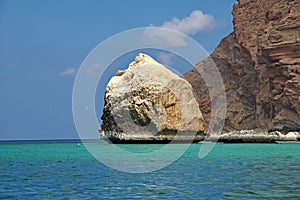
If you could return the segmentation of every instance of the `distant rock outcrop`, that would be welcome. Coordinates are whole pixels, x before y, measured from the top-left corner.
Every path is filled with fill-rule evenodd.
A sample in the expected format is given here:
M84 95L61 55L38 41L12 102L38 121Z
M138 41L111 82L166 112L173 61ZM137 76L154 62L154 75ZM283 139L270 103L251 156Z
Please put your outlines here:
M195 142L203 139L203 118L197 102L193 95L192 88L188 82L172 72L165 67L154 60L150 56L143 54L139 54L133 62L129 65L128 69L119 71L109 82L106 89L105 98L105 103L102 118L102 124L100 129L102 138L114 143L167 143L173 140L175 142Z
M242 130L238 131L235 131L227 133L221 135L218 139L219 142L230 143L275 143L278 141L292 141L296 142L300 140L300 134L297 132L290 132L287 134L282 134L282 133L278 131L270 132L266 132L262 130Z
M234 32L222 40L211 56L219 69L223 78L227 96L227 117L224 132L229 132L234 130L251 129L259 128L270 132L275 131L279 131L284 134L294 131L300 131L300 11L300 0L240 0L234 5L232 13L233 14ZM197 94L197 99L202 110L205 120L208 120L210 115L210 101L207 90L204 86L203 82L196 69L193 69L185 74L184 78L190 82ZM203 66L205 61L196 64L196 68ZM208 121L204 121L206 126Z

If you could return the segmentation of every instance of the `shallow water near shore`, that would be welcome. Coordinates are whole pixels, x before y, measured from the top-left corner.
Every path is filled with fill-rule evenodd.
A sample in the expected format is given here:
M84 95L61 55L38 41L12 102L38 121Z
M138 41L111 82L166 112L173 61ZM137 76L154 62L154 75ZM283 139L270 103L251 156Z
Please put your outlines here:
M203 159L199 159L198 155L201 144L192 144L180 159L163 169L149 173L135 174L120 172L107 167L94 158L85 148L83 144L75 142L39 143L41 142L0 144L0 198L9 199L92 199L110 198L127 199L242 199L255 199L259 198L270 199L300 199L300 179L299 175L300 163L300 143L267 144L217 144L208 156ZM163 145L124 145L119 147L132 152L142 152L160 149Z

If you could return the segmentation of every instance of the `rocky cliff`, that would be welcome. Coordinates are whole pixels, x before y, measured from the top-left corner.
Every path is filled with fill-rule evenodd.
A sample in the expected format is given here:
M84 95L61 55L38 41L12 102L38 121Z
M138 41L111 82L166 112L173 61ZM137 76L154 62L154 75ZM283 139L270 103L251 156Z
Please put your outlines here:
M106 89L104 111L103 110L101 130L102 138L114 143L167 143L171 141L176 142L195 142L203 139L203 118L197 102L193 95L192 88L188 82L172 72L149 56L144 54L139 54L126 70L120 70L109 82Z
M240 0L234 5L232 13L233 15L234 32L222 40L211 56L218 67L223 77L227 96L227 117L224 131L247 129L254 129L258 128L270 131L279 130L284 133L291 131L300 131L300 0ZM203 61L196 65L194 69L185 74L184 78L189 81L195 90L200 107L206 120L205 124L209 123L210 109L210 101L207 88L203 87L205 85L201 77L196 70L207 63Z

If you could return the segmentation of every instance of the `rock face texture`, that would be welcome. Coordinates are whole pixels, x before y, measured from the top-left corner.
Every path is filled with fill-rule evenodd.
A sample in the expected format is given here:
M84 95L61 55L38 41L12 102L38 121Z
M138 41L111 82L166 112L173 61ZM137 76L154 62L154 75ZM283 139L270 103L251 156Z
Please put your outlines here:
M226 132L234 130L262 128L269 131L280 131L285 134L290 131L300 131L300 0L240 0L234 5L232 13L233 14L234 32L222 40L220 44L212 54L211 57L215 62L223 77L227 96L227 117L224 131ZM207 94L207 88L203 88L203 82L196 69L206 63L203 61L196 65L194 69L185 74L184 78L190 82L197 94L197 98L205 119L209 120L210 110L210 100ZM205 121L206 126L209 121Z
M203 118L196 100L193 95L192 88L188 82L172 72L149 56L144 54L139 54L133 62L129 65L128 69L119 71L109 82L106 89L104 110L101 118L102 122L100 129L102 138L114 143L167 143L173 140L173 142L189 142L202 140L203 136Z
M231 34L223 39L220 44L210 56L218 68L223 78L227 99L227 118L225 122L225 132L233 130L250 129L255 129L257 124L256 119L256 103L255 99L258 92L257 75L254 69L254 63L251 58L249 51L237 42L234 34ZM210 65L210 63L205 60L196 64L195 68L185 74L184 78L189 81L194 89L198 101L205 120L205 127L206 129L210 119L211 105L208 88L205 87L205 83L198 72L197 68L203 67L203 65Z

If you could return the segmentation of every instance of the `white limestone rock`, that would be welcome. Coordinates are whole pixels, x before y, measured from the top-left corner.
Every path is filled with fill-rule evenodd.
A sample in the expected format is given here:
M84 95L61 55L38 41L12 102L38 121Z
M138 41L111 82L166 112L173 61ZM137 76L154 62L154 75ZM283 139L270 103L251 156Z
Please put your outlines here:
M107 86L105 96L105 102L100 130L102 138L115 143L141 143L145 142L150 143L162 143L174 140L183 142L188 141L198 141L203 139L203 118L197 102L194 97L191 85L185 80L172 72L149 56L145 54L140 53L127 69L118 71L116 76L112 77Z

